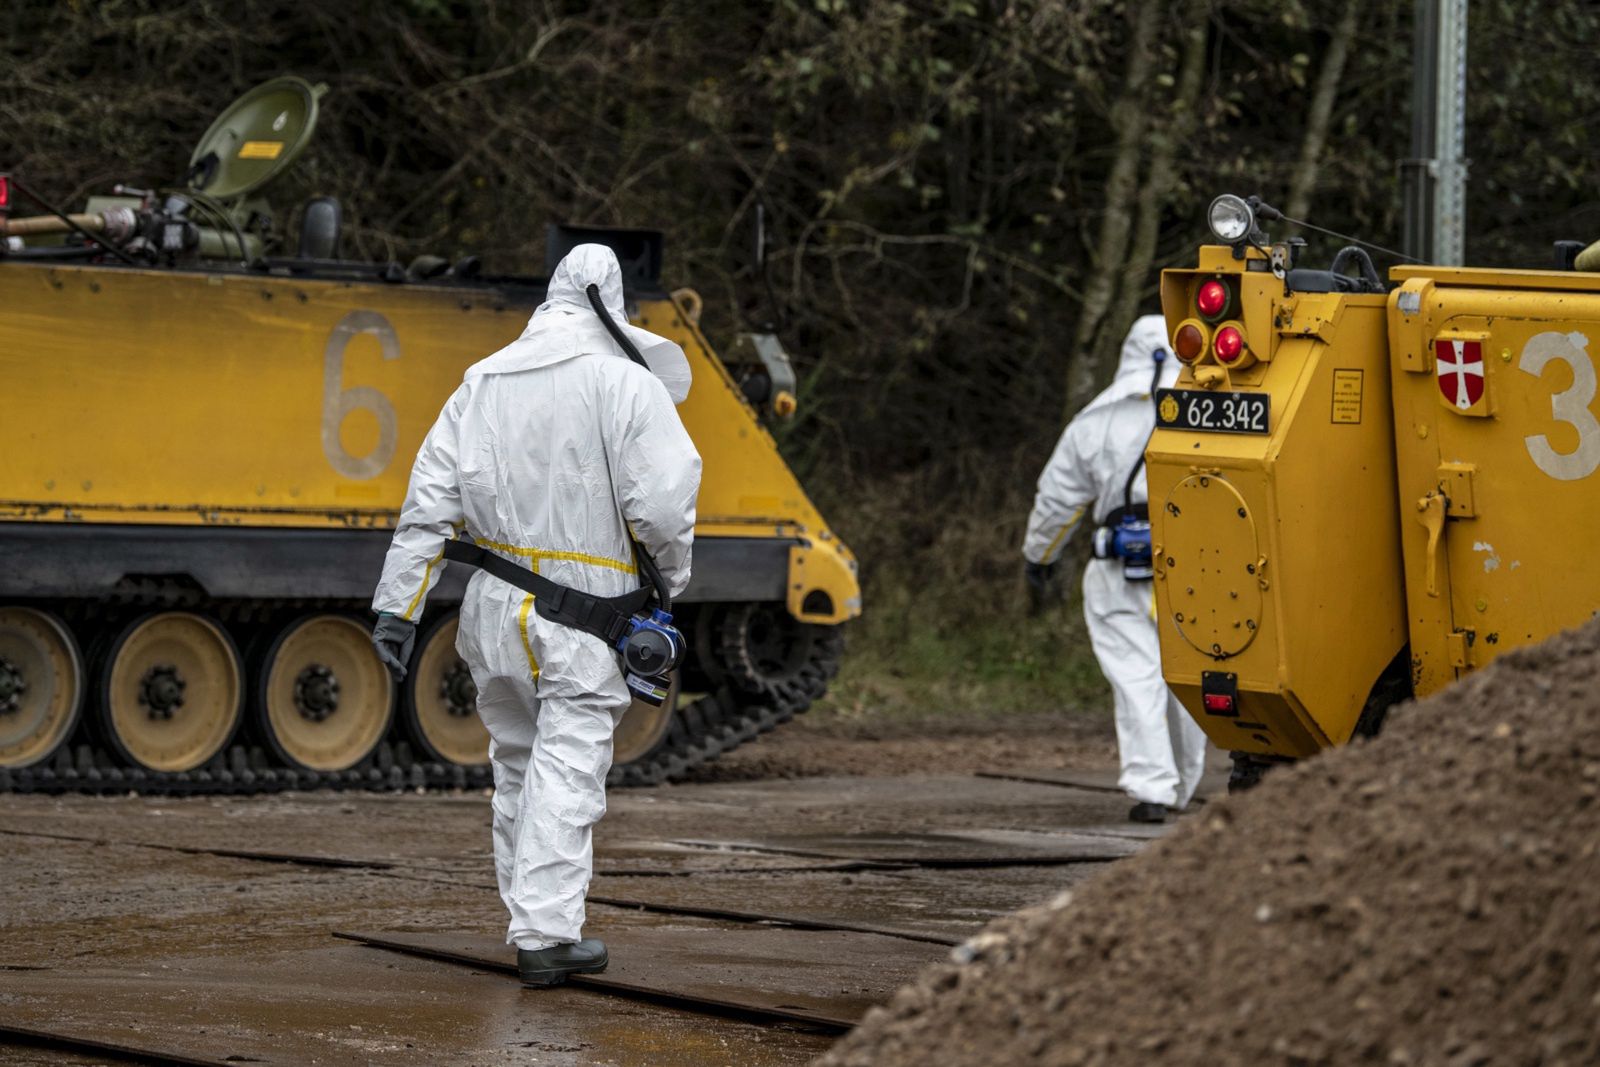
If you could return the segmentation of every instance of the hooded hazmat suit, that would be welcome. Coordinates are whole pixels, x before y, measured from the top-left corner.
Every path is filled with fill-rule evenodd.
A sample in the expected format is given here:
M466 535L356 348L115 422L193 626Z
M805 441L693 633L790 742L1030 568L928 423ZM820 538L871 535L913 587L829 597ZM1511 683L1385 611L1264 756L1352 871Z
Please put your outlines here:
M687 587L701 462L674 408L689 392L689 367L678 345L626 323L621 270L611 249L593 244L573 248L552 274L546 297L517 341L470 368L419 449L405 502L373 601L374 610L416 620L443 568L442 547L457 531L565 586L610 598L640 587L627 527L655 560L673 596ZM457 647L477 684L477 709L489 733L493 776L492 837L499 891L511 916L507 941L530 951L579 940L592 864L592 826L603 816L614 729L630 702L616 651L598 638L540 617L532 596L481 571L471 577L461 609ZM594 283L613 321L628 333L652 369L633 363L610 338L585 295Z
M1086 566L1083 582L1085 620L1100 667L1112 687L1121 767L1119 786L1137 802L1182 809L1192 797L1205 765L1205 735L1169 690L1162 677L1151 582L1125 579L1120 559L1092 559ZM1130 496L1135 504L1147 502L1146 478L1140 460L1156 421L1151 389L1157 367L1153 353L1168 346L1163 318L1153 315L1138 318L1124 341L1115 380L1070 421L1040 477L1023 548L1027 562L1053 564L1065 540L1086 512L1097 526L1123 504L1128 474L1139 465ZM1179 369L1170 357L1161 364L1159 387L1172 386Z

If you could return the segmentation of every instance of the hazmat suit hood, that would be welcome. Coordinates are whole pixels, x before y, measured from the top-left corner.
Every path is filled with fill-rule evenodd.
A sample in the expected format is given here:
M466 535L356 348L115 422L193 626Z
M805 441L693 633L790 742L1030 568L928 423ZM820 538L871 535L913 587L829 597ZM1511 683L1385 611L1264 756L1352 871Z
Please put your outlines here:
M1158 315L1146 315L1137 319L1124 339L1117 370L1112 382L1082 410L1088 411L1118 401L1131 398L1149 399L1154 368L1154 354L1158 348L1168 354L1162 365L1158 388L1171 387L1176 381L1180 368L1169 347L1164 318Z
M675 404L682 404L691 389L691 370L682 348L674 342L627 322L621 269L615 253L607 246L589 243L576 246L560 261L549 281L545 300L535 311L519 339L468 369L465 379L481 375L511 373L553 365L582 355L601 355L629 358L600 321L589 301L586 288L592 284L598 287L600 298L612 320L632 342L651 371L662 381Z

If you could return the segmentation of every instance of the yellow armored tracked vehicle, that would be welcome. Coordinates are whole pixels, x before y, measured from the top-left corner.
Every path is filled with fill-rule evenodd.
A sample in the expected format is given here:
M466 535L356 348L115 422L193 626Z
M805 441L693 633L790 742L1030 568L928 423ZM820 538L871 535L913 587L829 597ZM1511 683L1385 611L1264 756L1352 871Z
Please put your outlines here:
M1258 202L1225 196L1213 208L1213 229L1230 244L1202 247L1196 267L1163 272L1161 302L1183 374L1157 398L1158 424L1147 454L1157 607L1165 677L1214 742L1235 753L1236 780L1247 784L1267 761L1306 756L1377 728L1386 709L1402 698L1432 692L1512 648L1535 642L1600 610L1600 570L1591 563L1593 535L1600 530L1600 423L1596 417L1596 360L1600 358L1600 274L1414 266L1395 268L1386 286L1360 248L1345 248L1328 271L1299 267L1297 245L1268 245L1256 221L1276 214Z
M543 295L540 280L482 275L475 261L372 265L337 258L338 205L325 199L307 205L296 254L277 254L258 190L292 161L315 125L318 91L296 79L278 79L239 100L201 141L187 186L165 194L123 190L70 217L54 210L22 218L20 176L0 176L0 364L9 397L0 446L0 787L262 788L278 784L394 785L483 781L487 738L475 715L471 679L452 647L463 575L449 576L431 601L404 690L398 693L369 649L367 604L406 486L412 455L467 366L516 337ZM749 372L737 381L697 328L698 298L662 288L659 233L552 228L546 256L552 263L580 239L610 243L625 266L630 317L683 345L695 384L680 412L705 461L692 581L678 617L691 651L662 710L636 703L618 734L614 781L652 782L681 773L805 710L837 670L840 625L860 611L855 562L804 493L759 421L760 410L792 408L792 373L771 336L748 338Z

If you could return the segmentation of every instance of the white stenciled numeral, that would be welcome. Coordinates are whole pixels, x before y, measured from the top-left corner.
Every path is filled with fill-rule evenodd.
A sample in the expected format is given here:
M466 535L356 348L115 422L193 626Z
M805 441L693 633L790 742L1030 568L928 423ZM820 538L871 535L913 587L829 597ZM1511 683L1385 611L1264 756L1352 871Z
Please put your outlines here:
M393 360L400 356L399 344L393 327L382 314L358 309L345 315L330 333L325 350L321 437L324 453L334 469L347 478L361 480L374 478L388 466L396 451L397 423L394 407L383 393L370 385L341 389L345 352L352 338L365 332L378 338L384 360ZM369 410L379 423L378 443L364 456L352 456L344 447L340 437L340 428L349 414L361 409Z
M1572 370L1572 386L1550 398L1552 417L1573 427L1578 433L1578 446L1569 453L1556 452L1545 434L1531 435L1524 440L1531 458L1541 471L1558 480L1577 480L1590 476L1600 465L1600 424L1589 408L1596 395L1597 381L1594 365L1586 350L1588 338L1577 332L1567 334L1551 331L1537 334L1528 341L1521 354L1518 368L1537 377L1551 360L1560 360Z

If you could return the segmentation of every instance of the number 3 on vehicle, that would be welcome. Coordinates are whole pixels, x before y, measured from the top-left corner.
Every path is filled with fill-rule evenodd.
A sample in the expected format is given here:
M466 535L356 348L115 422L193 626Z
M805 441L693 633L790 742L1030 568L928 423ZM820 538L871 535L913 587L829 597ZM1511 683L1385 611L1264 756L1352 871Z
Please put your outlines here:
M1551 360L1563 362L1570 368L1573 381L1567 389L1551 396L1551 415L1555 420L1572 426L1577 431L1578 445L1572 452L1557 452L1545 434L1528 435L1524 440L1530 457L1542 472L1557 480L1570 481L1587 477L1600 467L1600 426L1589 407L1596 395L1597 381L1594 365L1587 352L1588 338L1579 332L1565 333L1547 330L1532 337L1523 349L1518 365L1521 370L1538 378Z

